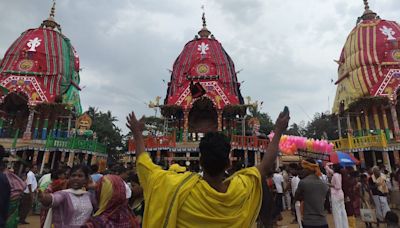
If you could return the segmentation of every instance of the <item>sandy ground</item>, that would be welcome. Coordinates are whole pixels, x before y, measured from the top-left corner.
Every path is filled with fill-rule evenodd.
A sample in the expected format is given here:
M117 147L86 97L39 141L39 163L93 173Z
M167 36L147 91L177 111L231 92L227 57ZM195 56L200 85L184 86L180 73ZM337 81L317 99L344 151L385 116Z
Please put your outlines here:
M287 211L286 210L283 214L283 220L279 222L278 223L278 228L296 228L299 226L296 224L292 224L291 221L292 223L294 217L292 216L291 212ZM27 218L27 222L31 223L27 225L20 225L19 228L39 228L40 224L38 215L32 215ZM333 220L331 214L328 214L327 218L328 218L329 227L334 228ZM357 221L357 228L364 228L365 226L358 218ZM383 225L382 225L379 227L387 227ZM399 215L399 211L395 211L398 213Z

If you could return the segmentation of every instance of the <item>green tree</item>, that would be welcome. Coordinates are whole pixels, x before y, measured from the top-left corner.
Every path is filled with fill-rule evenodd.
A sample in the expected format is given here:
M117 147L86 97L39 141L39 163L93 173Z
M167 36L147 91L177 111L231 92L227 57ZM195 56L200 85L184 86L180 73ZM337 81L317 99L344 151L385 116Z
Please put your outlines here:
M307 124L305 131L305 136L310 137L308 138L322 139L326 139L330 140L338 138L338 131L336 121L334 116L327 113L316 113L314 116L313 120Z
M258 107L250 107L249 110L250 113L250 117L257 117L260 122L260 133L262 133L266 135L270 134L270 133L274 128L274 124L270 116L266 113L261 112L256 108Z
M105 144L107 147L107 151L111 158L112 159L117 159L117 155L120 150L125 147L122 141L123 137L121 133L121 129L117 127L115 123L118 121L116 117L112 115L111 111L104 112L100 111L96 108L90 106L87 112L92 119L92 129L96 134L97 138L99 142Z
M293 124L289 126L289 127L285 133L285 134L290 135L298 136L302 136L306 135L306 129L300 124L293 123Z
M144 116L144 120L146 127L147 130L153 134L157 134L157 133L165 131L164 130L164 118L162 118L154 116Z

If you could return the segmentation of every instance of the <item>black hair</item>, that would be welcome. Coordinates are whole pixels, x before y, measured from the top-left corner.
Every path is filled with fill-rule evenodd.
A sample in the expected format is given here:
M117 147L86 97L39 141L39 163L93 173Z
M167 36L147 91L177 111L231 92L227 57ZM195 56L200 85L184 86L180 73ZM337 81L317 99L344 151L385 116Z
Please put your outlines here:
M325 175L328 173L326 171L325 168L320 166L321 173Z
M294 169L298 169L299 167L300 166L296 163L290 163L289 166L289 168Z
M3 163L3 158L4 157L0 156L0 172L3 171L6 167L6 165L4 161Z
M367 179L368 178L367 175L363 174L361 174L360 177L360 179Z
M333 164L333 171L336 173L340 173L341 168L342 169L341 165L337 164Z
M3 158L8 157L9 155L9 154L5 152L5 148L1 145L0 146L0 171L4 169L5 169L6 165L4 161L3 162Z
M313 164L316 164L315 160L311 158L307 158L306 161Z
M92 173L94 173L98 172L99 166L96 164L92 164L94 165L91 165L90 169L91 168Z
M134 165L130 162L129 161L126 165L126 167L129 171L130 170L134 168Z
M79 170L80 170L84 173L86 178L90 178L89 177L90 170L88 166L83 164L81 164L73 166L70 172L71 175L75 172Z
M350 173L350 177L351 176L355 178L360 177L360 172L358 171L354 171L354 170Z
M393 211L388 211L385 216L385 221L389 224L398 224L399 220L399 219L396 213L392 212Z
M129 179L131 180L129 181L136 183L140 185L139 179L137 174L133 172L131 172L130 175Z
M59 179L60 176L64 174L65 174L65 169L61 167L57 169L51 171L51 179L54 180Z
M199 147L201 156L200 157L200 163L206 173L211 176L216 176L219 174L224 172L227 167L228 169L229 161L229 155L231 148L230 143L227 137L221 133L215 132L210 132L205 134L205 136L201 139Z
M115 165L112 169L111 168L112 172L118 175L119 175L126 172L127 170L124 166L120 165Z

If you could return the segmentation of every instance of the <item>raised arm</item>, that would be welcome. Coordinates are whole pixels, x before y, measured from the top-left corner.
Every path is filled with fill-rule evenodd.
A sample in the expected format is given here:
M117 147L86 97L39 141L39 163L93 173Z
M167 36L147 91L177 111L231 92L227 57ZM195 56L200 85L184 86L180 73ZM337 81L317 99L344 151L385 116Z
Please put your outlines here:
M137 119L134 112L132 112L128 115L127 119L127 123L126 126L130 129L133 135L135 143L136 149L136 157L139 157L141 153L143 153L145 150L144 142L143 138L142 133L144 129L144 121L143 117L139 120L137 120Z
M48 207L50 207L52 203L52 198L51 194L43 192L44 191L40 190L38 192L38 198L39 202L41 202L43 206Z
M264 178L268 172L272 170L273 166L274 163L279 152L279 144L282 133L287 129L289 120L290 118L289 114L289 110L285 106L285 111L281 112L275 124L274 136L273 137L267 148L266 152L261 162L257 167L262 177Z
M333 175L334 173L334 172L330 167L330 165L334 164L330 162L329 162L325 165L325 169L328 174Z

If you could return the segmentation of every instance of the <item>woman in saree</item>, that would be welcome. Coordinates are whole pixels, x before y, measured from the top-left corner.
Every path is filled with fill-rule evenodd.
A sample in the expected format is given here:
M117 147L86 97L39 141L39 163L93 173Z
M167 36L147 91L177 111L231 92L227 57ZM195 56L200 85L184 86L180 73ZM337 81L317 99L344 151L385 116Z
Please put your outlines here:
M8 180L11 188L10 200L6 225L6 228L15 228L18 226L19 218L19 207L21 196L23 192L26 187L26 183L20 178L15 174L11 172L6 169L4 173Z
M138 227L136 221L134 217L131 213L128 206L128 202L125 191L126 191L124 182L120 176L114 175L106 175L101 178L98 183L96 189L96 197L98 204L98 209L95 213L86 223L83 227L90 228L110 228L114 227L129 228Z
M8 181L10 189L10 196L8 206L7 210L6 208L7 214L5 224L5 228L17 228L19 221L19 206L21 197L23 192L26 187L26 183L19 177L8 169L2 161L3 158L0 156L0 173L4 173L3 174ZM4 153L4 149L0 144L0 154ZM5 194L5 189L0 188L0 192Z
M52 193L46 193L39 190L39 201L45 206L50 208L44 224L45 228L51 227L58 228L77 228L82 226L90 217L96 205L96 201L90 192L86 191L89 181L89 168L84 165L77 165L72 168L70 177L68 183L68 189L63 190Z

